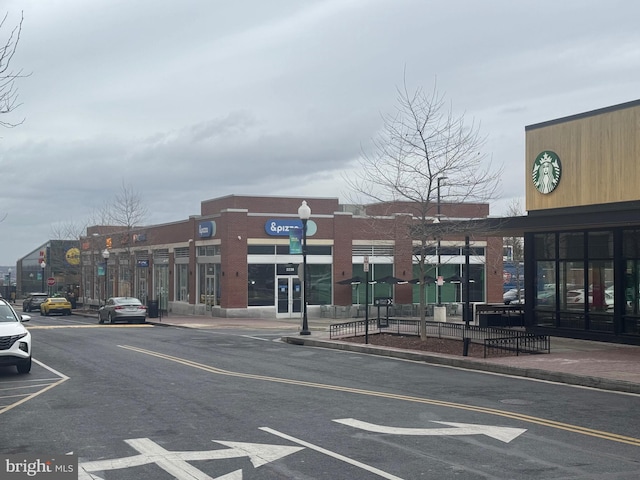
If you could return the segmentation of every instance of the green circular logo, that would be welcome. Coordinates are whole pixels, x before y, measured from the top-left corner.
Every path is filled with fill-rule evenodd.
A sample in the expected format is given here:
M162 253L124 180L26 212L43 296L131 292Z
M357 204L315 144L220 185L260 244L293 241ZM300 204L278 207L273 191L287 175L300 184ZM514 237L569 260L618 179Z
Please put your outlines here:
M557 186L561 177L561 163L557 154L551 151L543 151L537 156L533 166L532 174L532 178L534 185L538 191L544 194L551 193Z

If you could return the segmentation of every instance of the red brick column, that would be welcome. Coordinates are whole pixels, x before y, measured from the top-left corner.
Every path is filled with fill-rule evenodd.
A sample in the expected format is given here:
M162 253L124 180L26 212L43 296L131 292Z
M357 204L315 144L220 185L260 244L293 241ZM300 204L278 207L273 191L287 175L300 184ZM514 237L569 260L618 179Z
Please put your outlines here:
M221 240L221 300L220 304L222 308L247 308L247 290L248 274L247 247L248 211L243 209L231 209L222 212L218 222L217 220L219 236Z
M503 295L503 241L502 237L487 237L486 261L487 289L487 303L502 303Z
M400 214L395 216L394 229L395 242L394 255L394 276L405 280L409 280L413 278L412 255L412 241L409 231L409 227L412 221L412 216L407 214ZM395 285L395 295L394 302L397 304L410 304L413 302L412 297L412 284Z
M351 213L338 212L334 213L333 232L334 245L333 246L333 305L348 306L352 304L352 291L353 287L350 285L340 285L336 282L352 277L352 251L353 229L353 216Z

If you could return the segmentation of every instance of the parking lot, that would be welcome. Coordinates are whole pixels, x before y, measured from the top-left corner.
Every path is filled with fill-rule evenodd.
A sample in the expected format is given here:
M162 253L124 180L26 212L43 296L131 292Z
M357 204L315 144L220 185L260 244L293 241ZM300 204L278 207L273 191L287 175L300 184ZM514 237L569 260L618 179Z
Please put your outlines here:
M0 414L1 414L55 387L68 380L67 376L34 359L30 375L18 375L14 367L0 367Z

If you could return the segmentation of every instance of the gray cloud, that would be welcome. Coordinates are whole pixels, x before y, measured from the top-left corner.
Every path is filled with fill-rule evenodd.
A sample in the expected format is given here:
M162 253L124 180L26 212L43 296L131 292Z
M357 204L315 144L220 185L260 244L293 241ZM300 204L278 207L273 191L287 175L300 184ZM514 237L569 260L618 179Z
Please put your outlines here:
M43 2L39 0L9 0L3 3L12 23L24 12L25 20L15 66L33 74L18 83L22 105L15 118L27 117L24 125L0 132L0 216L8 214L1 224L0 265L11 264L49 238L52 224L85 217L116 194L123 180L135 186L150 211L149 222L174 222L199 213L200 202L220 195L247 194L347 197L343 177L381 127L380 113L393 111L396 87L402 83L405 70L409 87L439 88L455 109L480 122L487 137L486 151L496 165L504 165L503 196L492 205L492 212L499 215L509 201L524 197L524 126L636 99L640 65L635 61L640 45L640 32L635 25L640 4L621 0L514 1L509 0L430 2L422 0L283 0L230 2L146 0L111 0Z

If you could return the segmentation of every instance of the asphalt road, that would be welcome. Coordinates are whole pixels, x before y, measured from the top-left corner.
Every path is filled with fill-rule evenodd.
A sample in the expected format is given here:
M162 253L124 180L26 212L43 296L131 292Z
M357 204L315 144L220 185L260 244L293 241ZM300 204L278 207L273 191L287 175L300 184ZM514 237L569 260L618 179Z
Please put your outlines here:
M467 479L636 479L640 468L640 396L581 388L348 352L296 346L277 341L286 331L187 329L159 326L97 326L95 319L77 317L34 317L31 324L36 362L30 375L17 376L14 368L0 368L0 454L78 454L81 470L80 479L226 479Z

